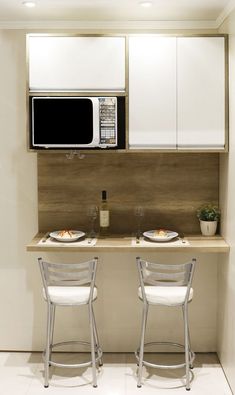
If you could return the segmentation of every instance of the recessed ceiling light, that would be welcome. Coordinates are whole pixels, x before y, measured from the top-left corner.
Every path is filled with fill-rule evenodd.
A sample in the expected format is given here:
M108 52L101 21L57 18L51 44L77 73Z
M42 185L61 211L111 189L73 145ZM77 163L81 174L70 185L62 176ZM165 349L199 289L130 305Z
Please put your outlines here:
M32 1L26 0L22 2L23 5L27 7L32 8L36 6L36 5L35 1Z
M150 7L153 5L152 1L146 1L148 0L144 1L139 2L139 4L143 7L147 7L145 8Z

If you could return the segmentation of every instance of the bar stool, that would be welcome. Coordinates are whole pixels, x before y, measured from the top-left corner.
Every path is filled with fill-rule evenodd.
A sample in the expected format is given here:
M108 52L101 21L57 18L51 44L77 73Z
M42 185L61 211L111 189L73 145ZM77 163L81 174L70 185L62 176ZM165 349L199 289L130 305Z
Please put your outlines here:
M43 292L44 298L47 302L47 324L46 347L43 353L45 377L44 387L49 387L49 365L55 366L73 368L92 366L92 377L93 387L97 387L96 368L96 364L102 366L102 351L99 345L98 337L93 308L93 302L97 297L97 289L95 286L95 280L98 258L82 263L71 264L57 263L47 263L40 258L38 259L43 285ZM82 305L88 305L90 333L90 343L82 341L68 341L53 344L53 337L55 317L55 312L56 306L80 306ZM74 364L66 364L53 361L51 355L54 348L75 343L89 347L91 352L91 360L87 362Z
M188 303L192 300L193 296L192 281L196 262L195 258L190 262L182 264L161 264L148 262L138 257L136 259L138 270L140 285L138 291L138 295L143 304L143 310L140 346L135 353L138 362L138 376L137 387L141 387L143 365L155 368L168 369L173 369L185 367L186 371L186 390L190 390L190 371L193 367L193 363L195 355L191 349L188 319ZM144 343L145 339L145 334L147 319L149 305L174 306L182 306L184 325L184 345L178 343L168 342L158 342ZM155 345L169 345L179 347L184 349L185 357L185 362L181 364L168 365L156 364L144 360L144 348L153 346Z

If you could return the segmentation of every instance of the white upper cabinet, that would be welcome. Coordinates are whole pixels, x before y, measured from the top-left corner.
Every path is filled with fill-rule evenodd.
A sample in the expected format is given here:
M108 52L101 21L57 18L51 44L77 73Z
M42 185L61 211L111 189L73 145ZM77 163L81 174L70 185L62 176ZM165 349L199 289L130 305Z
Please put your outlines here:
M197 37L166 37L147 35L142 37L130 37L129 42L129 142L130 148L169 149L211 150L216 149L220 150L225 148L225 94L225 38L213 36Z
M76 90L87 91L85 90L100 91L106 90L125 91L125 37L90 37L40 36L28 36L28 43L29 65L29 89L36 91L44 90L47 91L71 91Z
M224 37L182 37L177 39L177 108L178 112L177 139L179 148L190 148L215 149L224 148L225 142L225 60Z
M129 147L138 149L145 148L151 149L164 148L168 149L176 148L176 37L147 36L130 37L129 42Z

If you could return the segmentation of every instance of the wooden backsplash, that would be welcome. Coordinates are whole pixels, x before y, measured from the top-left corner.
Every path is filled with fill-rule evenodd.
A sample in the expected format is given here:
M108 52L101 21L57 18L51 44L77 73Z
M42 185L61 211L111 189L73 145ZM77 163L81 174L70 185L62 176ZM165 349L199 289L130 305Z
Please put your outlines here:
M143 230L158 228L166 228L192 234L200 233L196 211L198 207L205 203L212 202L218 205L219 175L219 155L215 153L112 153L86 153L84 160L76 157L72 160L67 159L65 154L38 154L38 195L39 217L39 230L43 231L57 229L70 228L88 231L88 225L87 209L91 204L99 205L102 190L107 190L111 216L110 233L133 233L136 228L135 207L141 205L144 209ZM95 227L98 231L98 219Z

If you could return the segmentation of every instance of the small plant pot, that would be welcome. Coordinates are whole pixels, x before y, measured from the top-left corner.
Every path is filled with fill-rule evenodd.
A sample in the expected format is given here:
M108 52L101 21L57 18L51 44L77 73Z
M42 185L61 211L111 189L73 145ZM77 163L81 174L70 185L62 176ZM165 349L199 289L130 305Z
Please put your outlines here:
M207 236L214 236L216 232L217 228L217 225L218 221L206 221L200 220L200 226L202 235Z

